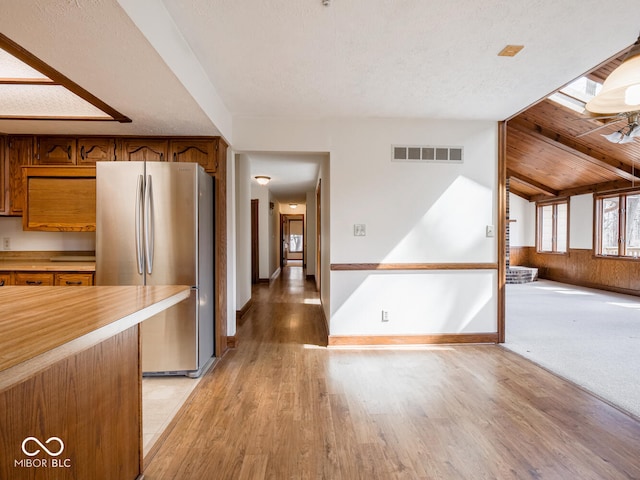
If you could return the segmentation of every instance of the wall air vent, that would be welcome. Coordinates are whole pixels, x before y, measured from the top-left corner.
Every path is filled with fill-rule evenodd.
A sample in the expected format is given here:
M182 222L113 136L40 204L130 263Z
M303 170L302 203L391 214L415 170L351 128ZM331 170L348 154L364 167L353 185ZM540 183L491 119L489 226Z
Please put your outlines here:
M399 162L413 162L436 163L463 163L463 147L441 146L414 146L392 145L392 161Z

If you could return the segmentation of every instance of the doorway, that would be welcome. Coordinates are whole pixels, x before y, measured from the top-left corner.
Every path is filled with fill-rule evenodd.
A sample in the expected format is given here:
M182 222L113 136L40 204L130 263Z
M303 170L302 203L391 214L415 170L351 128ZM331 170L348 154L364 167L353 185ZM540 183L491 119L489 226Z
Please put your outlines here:
M305 267L305 252L304 221L304 214L281 214L280 219L280 264L281 268L290 265L297 265Z

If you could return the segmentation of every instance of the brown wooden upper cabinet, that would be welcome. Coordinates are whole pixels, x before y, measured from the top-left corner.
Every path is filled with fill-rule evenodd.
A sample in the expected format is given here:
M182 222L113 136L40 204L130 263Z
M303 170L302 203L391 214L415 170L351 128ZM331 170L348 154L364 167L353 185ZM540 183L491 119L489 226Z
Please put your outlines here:
M22 166L27 166L32 164L33 154L33 136L11 136L6 139L7 143L6 154L7 156L5 164L7 168L8 182L4 183L8 186L8 204L4 206L6 214L11 215L21 215L23 210L24 198L25 194L23 185Z
M140 139L124 138L121 142L121 146L122 154L119 159L126 161L171 161L168 157L168 140L164 139L144 138Z
M217 170L217 157L216 155L217 139L172 139L169 146L171 154L171 161L178 162L192 162L200 164L208 173L215 173Z
M33 163L35 165L76 165L76 137L68 137L48 136L46 137L37 137L36 142L35 157Z
M82 137L77 139L77 149L78 153L77 160L77 165L95 165L96 161L113 161L117 160L116 153L116 139L107 137Z

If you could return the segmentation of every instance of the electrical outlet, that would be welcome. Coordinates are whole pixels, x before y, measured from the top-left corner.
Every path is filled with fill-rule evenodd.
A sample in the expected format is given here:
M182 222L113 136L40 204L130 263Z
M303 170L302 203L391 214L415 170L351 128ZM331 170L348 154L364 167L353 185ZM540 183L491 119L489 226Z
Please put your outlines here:
M3 240L3 250L10 250L10 237L4 237Z
M382 322L388 322L389 320L389 312L384 310L382 310L382 314L381 319Z

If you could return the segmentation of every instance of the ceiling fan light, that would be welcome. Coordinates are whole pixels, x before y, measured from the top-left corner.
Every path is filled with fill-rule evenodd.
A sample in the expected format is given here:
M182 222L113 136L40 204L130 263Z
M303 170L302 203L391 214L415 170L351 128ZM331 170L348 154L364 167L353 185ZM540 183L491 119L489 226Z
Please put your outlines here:
M610 134L602 134L602 136L610 142L613 143L619 143L622 139L624 135L623 135L621 131L617 131Z
M640 103L640 37L629 52L624 60L607 78L604 82L601 91L587 103L585 107L589 112L603 114L622 113L637 110ZM631 93L627 94L630 89Z
M636 106L640 105L640 84L635 84L628 87L625 91L625 104L632 106Z

